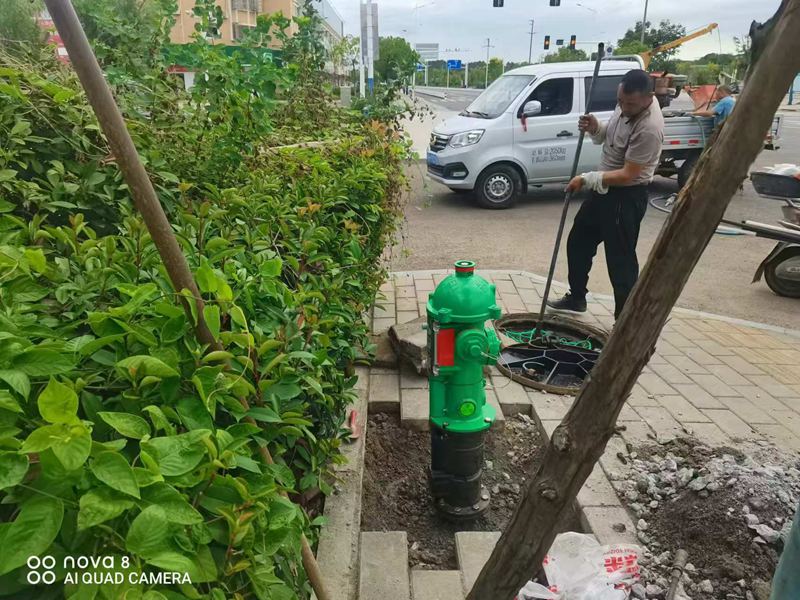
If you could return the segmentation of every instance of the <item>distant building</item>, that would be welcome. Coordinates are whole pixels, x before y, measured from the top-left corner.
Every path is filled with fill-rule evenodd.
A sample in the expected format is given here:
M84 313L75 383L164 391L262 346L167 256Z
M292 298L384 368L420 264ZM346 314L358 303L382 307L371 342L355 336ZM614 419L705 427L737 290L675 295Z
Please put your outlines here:
M237 46L248 30L255 28L258 15L280 12L286 17L290 19L301 14L302 0L216 0L216 4L222 8L224 19L219 35L214 38L215 43L227 46ZM170 40L174 45L191 44L198 20L194 14L195 0L177 0L178 8L175 14L175 23L170 34ZM323 43L328 51L344 36L344 22L328 0L314 0L314 6L323 19ZM183 74L187 88L193 84L194 74L192 68L176 65L171 71ZM286 32L292 36L297 30L297 25L292 23ZM330 59L326 65L326 71L333 73L335 68ZM270 46L279 50L279 42L274 40Z

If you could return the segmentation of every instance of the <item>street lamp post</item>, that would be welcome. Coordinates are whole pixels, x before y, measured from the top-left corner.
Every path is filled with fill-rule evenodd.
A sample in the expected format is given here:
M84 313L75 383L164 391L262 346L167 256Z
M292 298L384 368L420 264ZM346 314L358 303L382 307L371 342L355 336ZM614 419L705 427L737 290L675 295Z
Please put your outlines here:
M529 50L529 54L528 63L531 64L532 60L532 51L534 32L534 19L531 19L530 22L531 26L530 35Z
M645 0L644 16L643 16L641 33L640 42L644 44L645 35L647 18L648 6L648 1L650 0Z

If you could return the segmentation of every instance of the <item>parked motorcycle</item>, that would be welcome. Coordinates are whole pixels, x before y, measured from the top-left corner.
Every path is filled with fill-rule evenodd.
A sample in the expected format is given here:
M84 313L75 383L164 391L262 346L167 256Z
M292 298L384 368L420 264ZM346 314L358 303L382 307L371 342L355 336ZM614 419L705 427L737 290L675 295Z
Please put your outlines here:
M750 174L751 181L759 196L784 202L782 209L785 219L780 221L778 226L770 225L748 220L737 223L725 220L723 222L753 233L757 236L772 239L778 242L771 252L759 265L753 278L753 282L761 281L762 275L770 289L778 295L800 299L800 168L795 174L791 168L784 168L782 173L780 169L774 169L773 172L755 171Z

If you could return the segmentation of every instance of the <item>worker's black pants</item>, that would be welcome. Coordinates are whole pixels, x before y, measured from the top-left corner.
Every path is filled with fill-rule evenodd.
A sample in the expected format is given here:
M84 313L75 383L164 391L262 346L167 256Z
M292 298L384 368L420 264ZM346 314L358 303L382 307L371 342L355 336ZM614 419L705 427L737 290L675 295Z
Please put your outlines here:
M568 238L567 249L570 289L572 296L581 299L586 297L590 269L599 244L604 243L607 267L615 298L615 318L619 316L630 293L638 278L639 266L636 254L636 247L641 222L646 210L648 200L646 184L627 187L611 187L605 196L592 191L591 197L583 203L576 216Z

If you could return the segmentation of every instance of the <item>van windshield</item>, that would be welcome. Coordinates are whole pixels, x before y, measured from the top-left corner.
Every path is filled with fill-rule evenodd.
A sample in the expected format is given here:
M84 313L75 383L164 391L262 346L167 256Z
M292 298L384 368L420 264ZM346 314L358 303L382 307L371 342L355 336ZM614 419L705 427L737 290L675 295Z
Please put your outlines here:
M505 75L496 80L466 108L462 114L468 116L476 116L484 118L495 118L502 114L525 87L536 78L532 75Z

